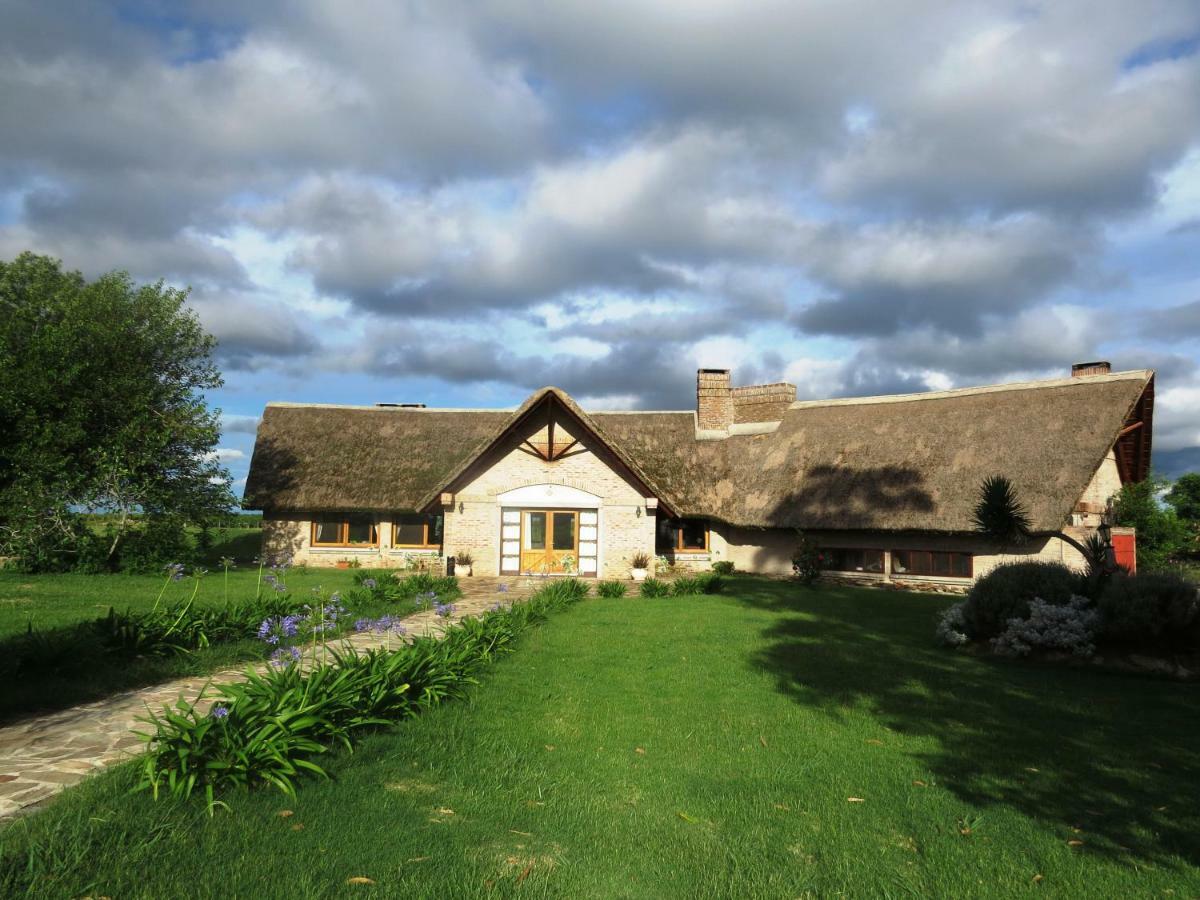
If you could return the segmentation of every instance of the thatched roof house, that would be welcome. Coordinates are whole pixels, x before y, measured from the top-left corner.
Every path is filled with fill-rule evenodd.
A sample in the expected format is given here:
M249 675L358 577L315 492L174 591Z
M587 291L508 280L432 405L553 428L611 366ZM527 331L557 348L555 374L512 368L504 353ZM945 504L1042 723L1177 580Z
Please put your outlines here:
M1012 479L1039 533L1094 527L1105 501L1123 482L1145 478L1150 462L1153 402L1152 371L1109 373L1106 364L1087 364L1069 378L897 396L797 402L793 386L782 384L732 388L727 370L700 370L695 411L585 412L559 388L542 388L516 410L431 409L415 406L350 407L315 404L269 404L262 417L246 492L247 505L263 508L275 549L314 564L364 556L374 564L408 564L459 552L470 552L477 572L577 571L582 574L625 575L638 551L701 567L726 558L745 569L789 570L795 528L815 533L831 550L829 565L874 575L961 579L976 575L1000 557L972 533L972 511L982 479L1000 473ZM1034 547L1038 553L1070 559L1069 547L1050 538Z

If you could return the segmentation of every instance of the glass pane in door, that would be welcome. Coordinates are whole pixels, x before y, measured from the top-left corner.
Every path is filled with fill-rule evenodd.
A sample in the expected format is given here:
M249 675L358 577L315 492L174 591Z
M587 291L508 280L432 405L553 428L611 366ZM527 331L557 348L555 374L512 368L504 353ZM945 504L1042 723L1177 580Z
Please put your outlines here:
M526 533L528 542L528 549L546 549L546 512L529 512L528 516Z
M555 512L553 523L553 550L575 550L575 512Z

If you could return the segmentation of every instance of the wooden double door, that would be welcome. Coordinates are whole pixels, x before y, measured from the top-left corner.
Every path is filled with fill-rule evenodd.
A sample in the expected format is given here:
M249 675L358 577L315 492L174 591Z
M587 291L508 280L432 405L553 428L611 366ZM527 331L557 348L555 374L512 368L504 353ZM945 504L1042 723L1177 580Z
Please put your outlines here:
M565 509L521 509L503 511L501 571L533 574L594 575L596 571L598 519L596 511Z

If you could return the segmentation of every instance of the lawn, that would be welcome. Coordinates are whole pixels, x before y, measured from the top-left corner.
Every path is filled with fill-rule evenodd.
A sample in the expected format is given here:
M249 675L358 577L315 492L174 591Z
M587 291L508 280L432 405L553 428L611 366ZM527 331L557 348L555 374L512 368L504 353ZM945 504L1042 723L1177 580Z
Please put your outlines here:
M533 896L596 897L997 896L1040 892L1054 896L1197 895L1200 889L1200 751L1195 742L1195 687L1098 671L996 661L938 649L931 640L933 618L947 598L736 578L725 596L588 601L551 619L491 668L469 702L451 704L367 740L332 763L334 781L305 783L295 801L270 792L227 794L231 809L208 821L200 806L179 807L128 792L136 773L120 768L64 794L49 810L0 831L0 894L52 896ZM359 875L375 885L346 883Z
M57 574L51 575L27 575L0 571L0 668L8 646L32 624L35 631L49 633L104 616L109 609L150 610L166 583L163 603L187 600L195 589L197 605L215 605L255 596L259 574L257 567L240 565L226 576L222 570L211 571L197 583L191 578L167 584L162 576ZM118 691L190 675L200 674L262 658L266 648L254 640L217 645L185 656L120 659L88 659L86 673L81 673L76 666L38 678L9 681L0 693L0 724L38 711L57 709L102 698ZM286 575L286 585L296 597L307 597L315 587L327 593L352 587L354 573L348 569L293 570Z

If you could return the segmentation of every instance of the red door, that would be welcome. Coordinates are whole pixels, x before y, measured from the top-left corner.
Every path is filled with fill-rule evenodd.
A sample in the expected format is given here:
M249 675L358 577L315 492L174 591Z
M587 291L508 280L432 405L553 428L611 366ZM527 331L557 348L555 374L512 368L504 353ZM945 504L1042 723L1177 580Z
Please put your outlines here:
M1132 574L1136 574L1136 534L1113 534L1112 539L1116 565Z

